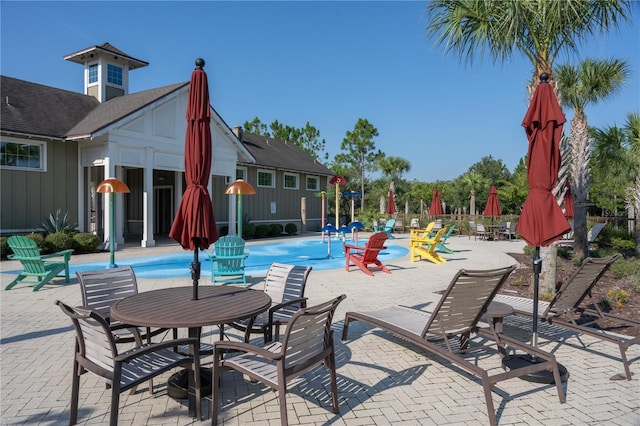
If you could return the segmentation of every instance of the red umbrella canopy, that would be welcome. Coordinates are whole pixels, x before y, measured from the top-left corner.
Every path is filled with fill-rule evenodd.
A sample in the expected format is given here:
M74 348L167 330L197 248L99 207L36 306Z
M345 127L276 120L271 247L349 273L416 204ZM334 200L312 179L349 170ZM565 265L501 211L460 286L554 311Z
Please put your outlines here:
M501 210L499 202L497 190L495 186L491 186L489 194L487 203L484 210L484 216L501 216Z
M567 219L575 217L574 216L574 208L572 196L571 189L569 182L568 181L566 185L567 187L564 197L564 215Z
M397 213L397 209L395 204L394 197L395 184L393 180L392 182L391 180L390 187L388 194L388 201L387 206L386 213L392 215Z
M518 224L517 231L528 244L535 246L548 246L568 232L571 228L551 191L556 183L561 161L559 147L563 126L566 120L550 84L546 83L544 73L541 77L541 83L537 86L528 110L523 120L522 125L525 129L529 143L527 159L527 175L529 190Z
M435 216L442 215L443 213L439 190L435 187L432 200L430 207L429 212L430 215Z
M197 68L192 72L186 113L187 125L185 140L185 174L187 186L170 231L169 236L181 244L184 249L194 250L198 248L202 250L206 249L218 239L218 234L211 199L207 188L211 171L212 143L210 127L210 106L207 76L203 69L204 60L198 58L196 62Z

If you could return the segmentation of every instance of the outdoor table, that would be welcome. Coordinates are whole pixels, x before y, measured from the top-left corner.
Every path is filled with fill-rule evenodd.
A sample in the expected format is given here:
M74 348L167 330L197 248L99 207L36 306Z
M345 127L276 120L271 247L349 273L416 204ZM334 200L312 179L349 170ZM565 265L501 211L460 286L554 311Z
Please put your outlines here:
M502 225L498 224L488 224L490 225L485 225L485 228L489 231L491 235L491 239L495 241L498 240L499 233L502 228Z
M111 306L111 317L124 323L136 326L147 327L178 328L188 328L189 337L200 337L202 326L220 325L255 316L269 308L271 304L271 299L265 292L246 289L234 286L200 286L198 300L192 300L193 286L187 286L154 290L140 293L121 300ZM195 408L195 397L193 393L192 378L189 373L189 414L192 418L197 416Z
M488 306L484 316L491 321L491 325L497 334L503 333L503 321L504 317L514 314L514 310L512 306L508 304L496 301L492 301ZM506 350L503 346L498 346L498 351L503 358L506 354Z

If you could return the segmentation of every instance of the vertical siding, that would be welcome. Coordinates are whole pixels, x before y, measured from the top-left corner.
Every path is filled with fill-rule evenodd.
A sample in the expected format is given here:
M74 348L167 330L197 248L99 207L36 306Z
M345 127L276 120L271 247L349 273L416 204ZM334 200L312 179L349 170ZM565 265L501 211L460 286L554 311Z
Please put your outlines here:
M15 229L23 230L37 228L50 213L60 209L62 214L68 213L72 222L77 223L78 199L77 193L78 181L78 151L76 142L70 142L48 141L47 146L47 172L40 172L5 169L0 170L1 185L0 230Z

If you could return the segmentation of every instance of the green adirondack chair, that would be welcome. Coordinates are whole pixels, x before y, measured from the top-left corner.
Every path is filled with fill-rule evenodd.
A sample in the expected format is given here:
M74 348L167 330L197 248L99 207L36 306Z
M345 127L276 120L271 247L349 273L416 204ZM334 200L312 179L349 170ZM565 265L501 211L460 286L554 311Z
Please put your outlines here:
M448 248L445 244L447 240L457 225L453 224L452 224L442 236L440 240L436 245L436 250L444 252L449 254L453 254L455 252L454 251Z
M244 262L248 254L245 250L245 241L238 236L232 235L228 235L219 238L214 244L214 250L209 255L212 261L211 278L213 284L219 283L223 284L234 283L242 283L246 288L245 264Z
M4 290L9 290L19 283L32 284L36 284L32 291L38 291L41 287L49 282L61 272L65 270L65 283L70 283L69 270L69 262L73 249L64 250L56 253L43 255L33 240L22 236L10 236L7 241L9 246L14 253L7 257L12 260L19 260L24 269ZM63 257L63 260L46 260L54 257ZM35 280L24 280L28 277L35 277Z

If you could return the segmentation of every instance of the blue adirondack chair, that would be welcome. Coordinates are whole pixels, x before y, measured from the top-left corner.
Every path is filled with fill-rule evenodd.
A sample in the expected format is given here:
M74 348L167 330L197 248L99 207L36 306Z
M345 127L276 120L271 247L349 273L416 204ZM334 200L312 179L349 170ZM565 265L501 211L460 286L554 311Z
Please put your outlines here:
M61 272L65 270L65 283L70 283L69 270L69 261L73 250L70 249L51 254L42 255L34 240L21 236L12 236L8 238L7 242L13 253L7 257L12 260L16 260L20 261L24 270L4 289L9 290L19 283L36 284L32 291L36 291L49 282ZM63 257L63 260L47 260L54 257ZM24 280L28 277L35 277L35 280Z
M389 219L391 220L387 220L382 230L387 233L387 237L390 238L396 238L392 234L396 221L395 219Z
M245 260L248 256L248 252L245 252L245 242L241 237L233 235L228 235L220 238L214 243L214 250L210 255L212 263L211 276L211 280L214 285L217 283L223 284L234 283L242 283L246 288L245 264Z

